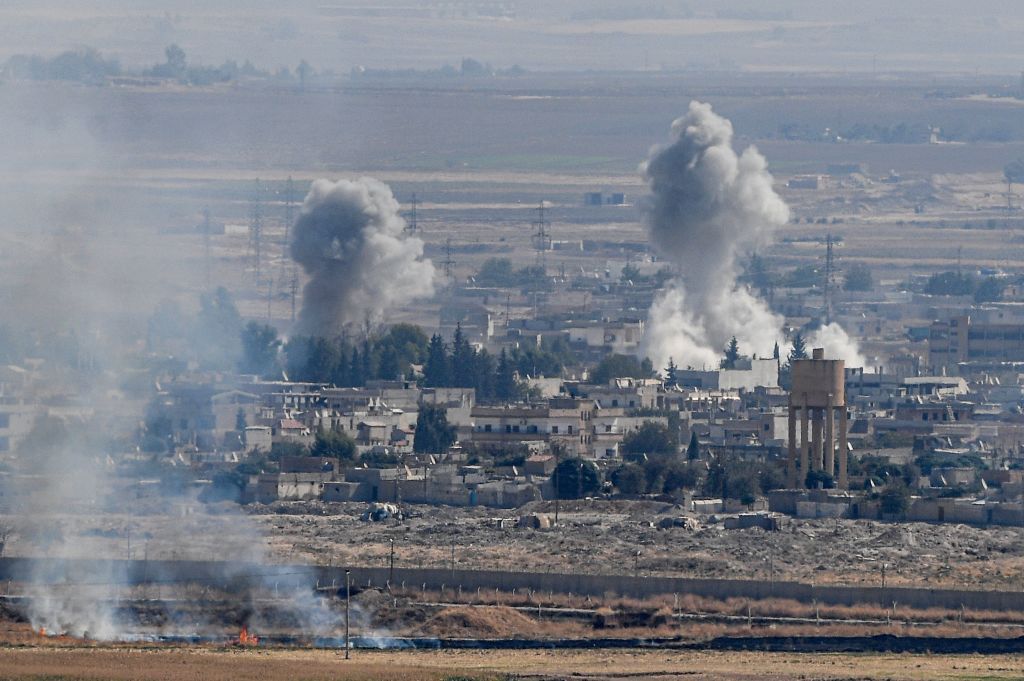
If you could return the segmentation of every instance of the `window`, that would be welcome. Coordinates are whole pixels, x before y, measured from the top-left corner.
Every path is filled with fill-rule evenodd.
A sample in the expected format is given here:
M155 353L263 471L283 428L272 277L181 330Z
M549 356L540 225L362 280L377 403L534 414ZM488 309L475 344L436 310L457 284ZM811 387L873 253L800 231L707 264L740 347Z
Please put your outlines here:
M551 428L552 435L553 434L558 434L559 430L559 426L555 425Z
M492 432L492 425L490 424L488 424L484 426L484 432Z
M512 426L510 425L506 425L505 428L505 432L507 433L511 433L512 431Z
M927 421L928 419L928 413L926 412L922 414L922 419L923 421Z
M571 425L567 426L567 432L568 434L572 434L573 432L573 427L574 426Z
M611 433L612 431L612 426L611 424L607 424L606 426L605 424L605 432L607 433Z
M0 413L0 429L6 429L10 427L10 414L6 413Z
M527 428L527 432L532 434L538 432L538 427L535 425L529 425Z
M519 425L515 425L512 430L513 430L514 433L519 433L520 431L520 427Z
M617 407L619 406L619 402L618 399L613 399L612 401L612 405L613 407Z

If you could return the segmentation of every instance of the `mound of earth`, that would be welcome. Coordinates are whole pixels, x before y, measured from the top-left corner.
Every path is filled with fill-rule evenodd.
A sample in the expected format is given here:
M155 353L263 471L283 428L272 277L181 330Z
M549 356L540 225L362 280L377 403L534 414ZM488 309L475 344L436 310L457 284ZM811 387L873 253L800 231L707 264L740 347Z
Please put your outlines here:
M441 638L509 638L520 636L535 635L537 628L536 621L514 609L502 606L457 606L443 609L425 621L419 628L418 634L422 636L435 636Z

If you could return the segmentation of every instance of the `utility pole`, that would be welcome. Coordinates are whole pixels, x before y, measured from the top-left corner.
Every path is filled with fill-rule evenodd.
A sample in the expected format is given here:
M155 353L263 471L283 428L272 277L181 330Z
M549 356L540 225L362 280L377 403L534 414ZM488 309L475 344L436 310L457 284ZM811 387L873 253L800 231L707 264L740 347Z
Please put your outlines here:
M350 602L351 598L350 579L350 570L345 569L346 587L345 623L345 658L346 660L350 659Z
M834 244L832 235L828 233L826 244L826 256L824 286L824 311L826 324L832 323L834 279L835 275L834 250Z
M296 302L298 283L298 279L297 272L293 266L292 272L292 276L290 284L291 312L291 321L294 323L296 319Z
M267 304L267 320L268 326L271 322L272 318L272 308L273 286L273 276L268 277Z
M394 584L394 572L395 550L395 543L394 538L390 538L390 553L389 576L389 584Z

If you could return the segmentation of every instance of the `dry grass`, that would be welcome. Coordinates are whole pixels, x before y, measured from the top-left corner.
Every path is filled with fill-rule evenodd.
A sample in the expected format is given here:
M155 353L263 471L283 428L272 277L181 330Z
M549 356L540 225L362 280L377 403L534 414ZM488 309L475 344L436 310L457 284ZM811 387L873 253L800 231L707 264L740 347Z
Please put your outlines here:
M84 679L101 681L229 681L281 681L338 679L348 681L439 681L456 677L468 679L545 678L605 679L629 676L669 679L745 681L756 679L789 679L822 680L884 678L902 681L941 679L986 679L994 681L1024 677L1024 656L870 655L723 652L607 651L356 651L349 662L338 651L248 650L217 651L206 649L120 648L60 650L46 649L0 649L0 677L16 681L48 679Z

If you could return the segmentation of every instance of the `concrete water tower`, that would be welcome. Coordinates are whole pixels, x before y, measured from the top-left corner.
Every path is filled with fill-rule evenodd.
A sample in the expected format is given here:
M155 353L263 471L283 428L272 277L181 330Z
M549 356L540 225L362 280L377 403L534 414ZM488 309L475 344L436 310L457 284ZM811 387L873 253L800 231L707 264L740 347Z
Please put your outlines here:
M824 348L814 348L811 359L794 360L792 364L788 422L788 483L791 488L804 488L809 471L822 471L834 478L839 489L846 489L848 484L847 465L848 452L847 437L847 411L845 403L845 364L843 360L824 359ZM799 455L797 448L797 414L800 418ZM836 441L836 428L838 427L838 447Z

